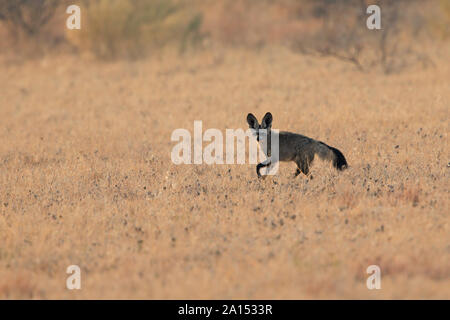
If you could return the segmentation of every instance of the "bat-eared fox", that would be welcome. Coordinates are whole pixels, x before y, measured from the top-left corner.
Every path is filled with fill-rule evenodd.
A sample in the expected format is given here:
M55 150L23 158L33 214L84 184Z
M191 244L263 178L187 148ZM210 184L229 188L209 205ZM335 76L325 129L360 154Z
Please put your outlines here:
M316 154L322 159L331 161L334 167L338 170L344 170L348 166L345 158L341 151L322 142L299 134L289 132L279 131L279 161L294 161L298 167L295 174L296 177L301 173L308 175L310 166ZM271 113L267 112L263 118L260 125L255 116L251 113L248 114L247 119L250 129L254 129L257 140L261 145L263 136L258 130L264 129L266 139L270 141L272 133L271 127L273 118ZM261 177L260 169L272 165L270 145L269 141L267 150L263 150L269 159L257 165L256 169L258 177Z

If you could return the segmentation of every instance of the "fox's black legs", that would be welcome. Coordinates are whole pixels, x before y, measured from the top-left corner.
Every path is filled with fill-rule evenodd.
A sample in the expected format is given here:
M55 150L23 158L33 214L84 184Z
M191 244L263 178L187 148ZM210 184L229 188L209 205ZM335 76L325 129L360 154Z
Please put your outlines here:
M301 173L303 172L301 170L297 168L295 173L294 176L295 177L296 177ZM306 176L311 180L313 179L313 175L312 175L309 173L304 175Z
M309 168L305 167L307 168L301 168L303 169L298 168L296 169L295 176L296 177L301 173L302 173L307 176L308 176L309 172Z
M264 167L270 166L271 164L271 162L267 162L269 163L259 163L256 168L256 173L257 171L258 178L261 178L262 177L260 173L260 169Z
M310 175L309 166L311 162L298 160L295 160L295 164L296 163L298 168L296 169L295 176L296 177L302 173L306 176L311 179L313 179L312 175ZM259 178L263 177L260 172L260 169L266 167L270 166L272 163L270 162L266 162L268 163L261 163L257 164L256 168L256 172L258 177Z
M296 169L295 176L296 177L301 173L302 173L307 176L308 176L309 172L309 164L307 161L303 161L299 159L298 159L294 162L296 162L298 168Z

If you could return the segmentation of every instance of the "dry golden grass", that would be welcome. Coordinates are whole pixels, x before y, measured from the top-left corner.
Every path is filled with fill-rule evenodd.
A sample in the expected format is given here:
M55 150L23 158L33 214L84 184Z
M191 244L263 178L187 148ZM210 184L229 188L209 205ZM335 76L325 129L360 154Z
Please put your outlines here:
M436 68L410 70L389 77L377 72L363 74L340 62L296 55L281 49L267 49L257 53L237 49L182 58L169 54L144 61L103 64L70 56L51 57L20 63L0 62L0 298L151 298L291 299L314 298L450 298L449 161L448 135L450 91L450 53L447 46L435 58ZM203 128L246 128L246 114L251 111L260 118L268 110L274 115L274 128L301 133L324 141L342 150L351 167L339 174L326 163L316 162L311 171L315 179L293 178L295 164L281 163L279 175L257 181L254 165L173 165L170 159L172 131L177 128L193 129L193 120L203 120ZM82 290L66 290L66 267L72 264L80 265L82 272ZM366 267L378 263L382 274L382 290L366 289Z

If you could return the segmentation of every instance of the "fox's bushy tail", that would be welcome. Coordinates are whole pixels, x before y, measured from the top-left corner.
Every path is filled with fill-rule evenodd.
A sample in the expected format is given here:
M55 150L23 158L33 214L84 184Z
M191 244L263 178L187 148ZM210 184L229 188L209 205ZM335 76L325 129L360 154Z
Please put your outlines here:
M326 159L331 161L334 167L338 170L343 170L347 168L348 166L347 162L344 156L341 151L324 143L320 141L319 142L317 150L316 148L318 154L322 159Z
M348 166L347 162L344 156L341 151L333 147L329 146L328 146L333 153L334 153L335 157L333 160L333 165L336 169L341 170L343 170L347 168Z

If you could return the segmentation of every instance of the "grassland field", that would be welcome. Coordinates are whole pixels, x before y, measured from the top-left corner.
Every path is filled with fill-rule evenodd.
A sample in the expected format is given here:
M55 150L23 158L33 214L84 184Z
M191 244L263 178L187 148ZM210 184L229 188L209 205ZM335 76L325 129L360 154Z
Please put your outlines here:
M62 299L124 298L149 299L342 299L412 299L450 298L449 152L450 50L446 46L434 57L435 67L416 68L389 75L376 71L363 73L340 61L299 55L282 48L266 48L257 52L238 48L208 51L180 56L169 53L134 62L122 61L105 63L65 54L23 61L0 58L0 299ZM342 150L349 164L349 169L338 173L327 162L315 161L311 180L302 175L294 179L295 163L282 163L278 175L258 181L254 165L174 165L169 155L175 143L169 140L174 129L185 128L193 132L193 120L202 120L204 128L247 128L246 116L250 111L260 118L269 110L274 116L273 127L310 136ZM81 267L82 290L66 289L66 267L74 264ZM381 270L381 290L367 290L367 266L378 265Z

